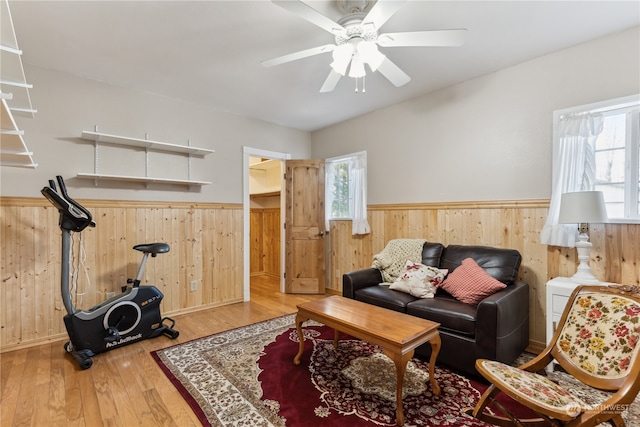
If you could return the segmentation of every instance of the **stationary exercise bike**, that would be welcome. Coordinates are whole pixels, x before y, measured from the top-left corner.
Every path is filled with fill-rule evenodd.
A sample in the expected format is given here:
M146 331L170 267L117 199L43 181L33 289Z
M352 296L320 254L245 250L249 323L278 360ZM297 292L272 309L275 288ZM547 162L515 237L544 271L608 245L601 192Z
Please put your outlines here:
M87 227L96 227L88 210L68 196L63 178L57 175L57 183L50 179L48 187L44 187L41 192L60 212L59 225L62 231L61 290L63 303L67 312L63 319L70 339L64 346L65 350L70 353L82 369L89 369L92 365L94 355L145 339L165 335L174 340L180 333L174 329L175 321L167 317L161 318L160 305L163 295L155 286L139 286L148 257L169 252L170 248L166 243L137 244L133 249L143 252L143 257L136 278L126 280L131 286L122 286L121 293L87 310L77 310L74 306L70 290L71 232L81 232Z

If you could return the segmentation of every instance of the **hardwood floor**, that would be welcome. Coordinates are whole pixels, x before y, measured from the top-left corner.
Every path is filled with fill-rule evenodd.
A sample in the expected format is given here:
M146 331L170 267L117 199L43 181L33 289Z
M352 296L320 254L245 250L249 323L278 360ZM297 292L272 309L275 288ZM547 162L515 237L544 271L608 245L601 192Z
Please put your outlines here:
M250 302L220 307L174 317L180 336L173 341L165 336L147 340L97 355L90 369L81 371L73 360L63 349L63 341L6 353L0 355L0 423L1 427L16 426L162 426L201 426L190 408L152 359L149 352L222 331L294 312L297 304L324 297L324 295L286 295L280 293L278 283L264 276L252 277Z

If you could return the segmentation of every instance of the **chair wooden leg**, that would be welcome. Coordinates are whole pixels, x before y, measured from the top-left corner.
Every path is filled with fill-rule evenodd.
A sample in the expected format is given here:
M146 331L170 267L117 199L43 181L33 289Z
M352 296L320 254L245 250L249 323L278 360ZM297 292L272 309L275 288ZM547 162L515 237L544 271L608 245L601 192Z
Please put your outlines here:
M515 417L505 408L493 398L501 391L493 385L491 385L483 394L474 408L466 408L464 412L482 421L501 427L542 427L553 426L554 424L551 420L544 418L539 418L522 420ZM488 405L493 402L506 416L501 416L489 414L485 411Z
M618 414L615 416L610 420L609 421L616 427L624 427L627 425L620 414Z
M483 413L486 407L500 391L499 389L492 384L483 394L478 402L475 407L473 411L472 415L477 418L481 414Z
M464 412L478 419L498 426L509 427L516 425L513 420L501 417L496 417L485 412L486 407L493 401L494 396L498 394L501 391L493 385L490 385L488 389L484 392L475 407L465 409Z

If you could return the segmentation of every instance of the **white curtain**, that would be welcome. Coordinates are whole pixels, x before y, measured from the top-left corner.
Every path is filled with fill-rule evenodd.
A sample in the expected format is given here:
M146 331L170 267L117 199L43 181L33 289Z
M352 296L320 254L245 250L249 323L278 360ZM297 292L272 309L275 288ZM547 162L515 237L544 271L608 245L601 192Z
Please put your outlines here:
M327 173L325 175L325 209L326 207L325 216L325 230L330 230L331 209L333 198L331 189L333 189L335 181L335 176L331 169L333 166L330 162L326 162Z
M585 113L581 114L567 114L559 116L558 125L558 142L554 149L553 177L551 198L547 221L541 232L541 240L542 244L569 247L575 247L577 228L575 224L558 224L561 194L568 192L585 191L590 191L594 189L595 181L595 155L594 144L595 138L603 131L604 116L599 113Z
M358 157L354 163L352 168L353 196L353 202L352 235L362 235L370 233L370 227L367 220L367 198L366 175L366 170L364 162Z

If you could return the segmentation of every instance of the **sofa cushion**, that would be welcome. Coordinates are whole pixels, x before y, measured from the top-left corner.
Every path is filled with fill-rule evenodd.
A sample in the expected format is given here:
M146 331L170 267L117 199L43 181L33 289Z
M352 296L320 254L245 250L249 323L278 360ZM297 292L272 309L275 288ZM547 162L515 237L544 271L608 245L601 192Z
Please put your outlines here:
M394 282L390 285L389 289L408 293L417 298L433 298L438 286L443 280L448 271L446 270L441 270L436 267L428 266L408 260L407 261L404 270Z
M514 282L517 278L521 260L521 254L516 250L482 246L450 245L444 249L439 268L446 269L451 273L461 264L464 259L471 258L491 276L499 281L508 285Z
M439 291L435 299L418 299L407 304L406 313L418 317L437 322L441 324L440 328L473 338L475 336L476 322L476 307L461 302L449 296L443 296L444 292Z
M476 305L485 298L506 287L505 284L497 280L488 274L471 258L467 258L462 261L461 265L448 275L444 282L439 286L457 299L467 304Z
M423 246L422 255L422 264L428 266L439 267L441 262L441 258L444 251L445 247L440 243L425 242Z
M354 292L355 299L364 302L400 312L406 312L406 307L408 303L416 300L416 298L406 293L388 289L390 285L377 285L360 289Z

